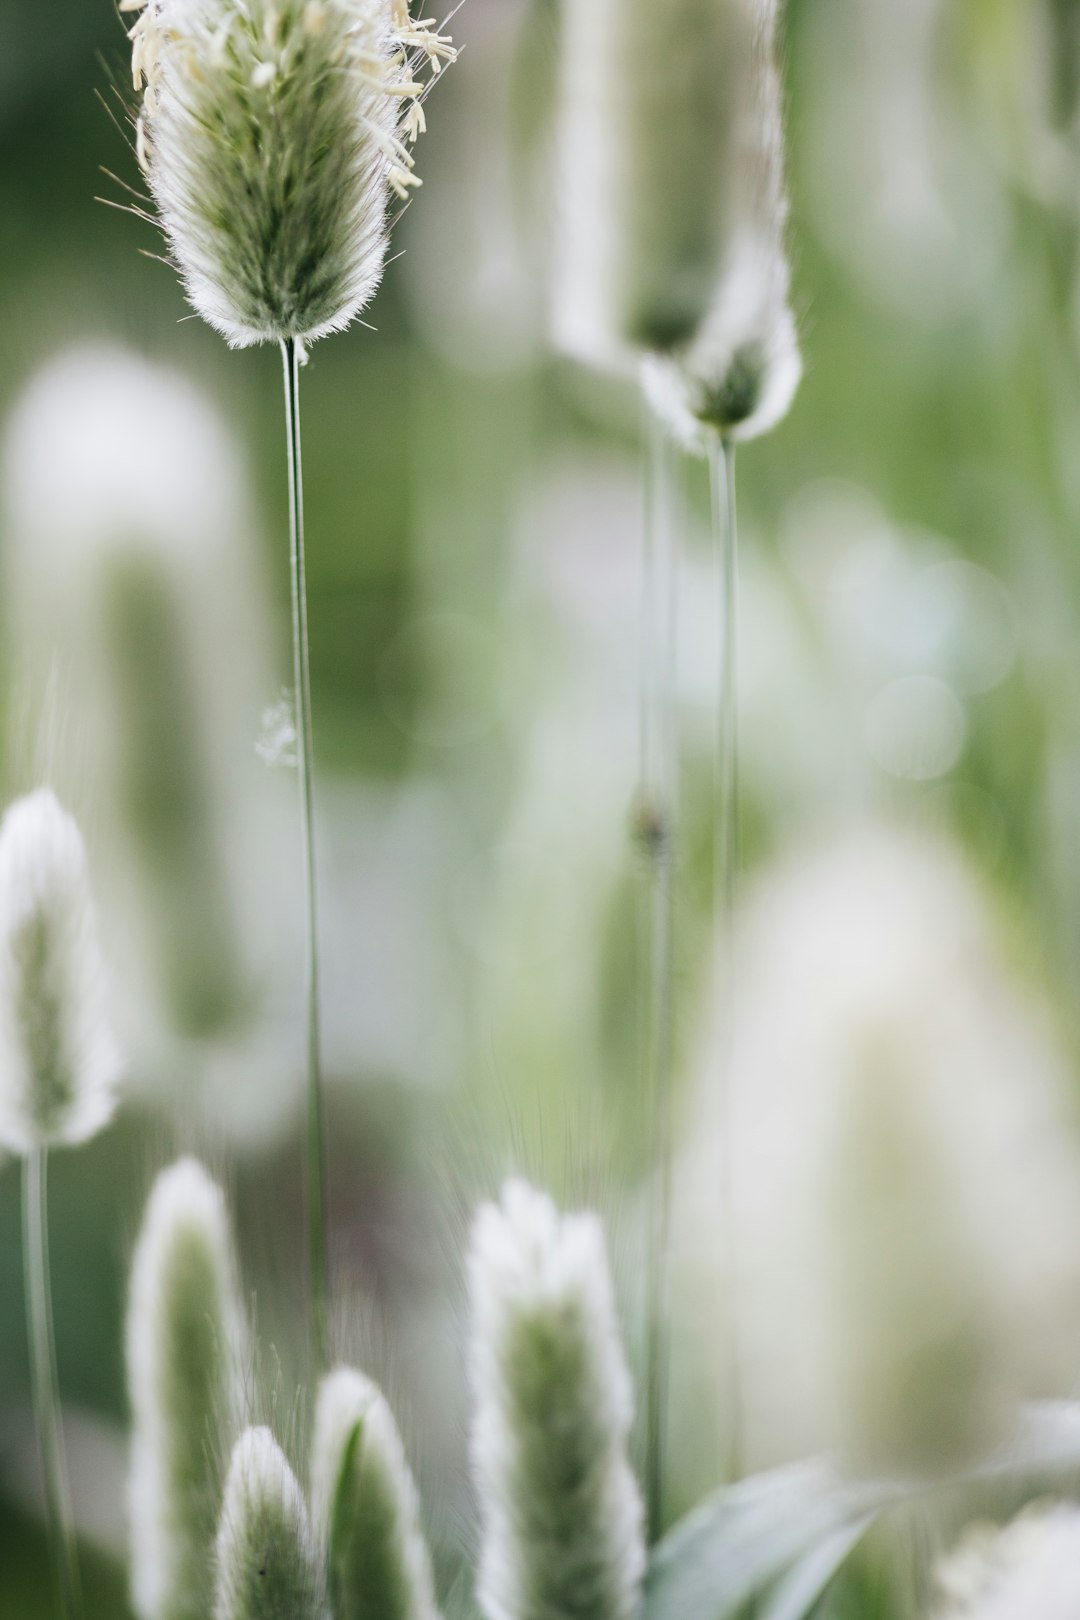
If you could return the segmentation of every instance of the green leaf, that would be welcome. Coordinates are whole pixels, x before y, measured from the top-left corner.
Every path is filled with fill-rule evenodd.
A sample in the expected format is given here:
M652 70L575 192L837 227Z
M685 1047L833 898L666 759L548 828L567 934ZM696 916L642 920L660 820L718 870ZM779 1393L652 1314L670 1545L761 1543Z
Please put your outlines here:
M758 1613L758 1620L802 1620L809 1614L873 1523L877 1514L870 1513L835 1530L796 1562L776 1586Z
M717 1492L672 1530L653 1553L646 1584L645 1620L725 1620L752 1597L774 1584L795 1564L831 1538L869 1520L895 1491L878 1483L861 1484L844 1481L826 1463L814 1461L769 1471Z
M957 1475L918 1479L860 1481L843 1477L823 1460L794 1464L759 1474L715 1493L671 1530L653 1553L646 1582L644 1620L729 1620L753 1597L763 1601L759 1620L804 1620L878 1517L902 1503L928 1503L957 1491L970 1491L972 1499L1010 1479L1025 1490L1043 1490L1080 1467L1080 1402L1046 1401L1027 1405L1010 1440Z

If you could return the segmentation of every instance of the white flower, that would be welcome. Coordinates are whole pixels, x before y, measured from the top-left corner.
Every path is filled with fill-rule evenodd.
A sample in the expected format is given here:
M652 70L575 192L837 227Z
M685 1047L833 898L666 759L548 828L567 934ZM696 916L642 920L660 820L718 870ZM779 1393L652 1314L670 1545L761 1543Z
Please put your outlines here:
M737 442L769 432L787 413L801 379L802 365L790 302L791 275L786 248L788 205L785 191L781 83L776 61L777 7L769 0L729 0L744 11L751 44L738 90L737 145L732 157L734 190L723 252L706 311L698 326L667 362L657 362L650 390L653 403L678 437L691 447L704 428Z
M518 1180L505 1185L500 1204L482 1207L474 1224L469 1263L472 1315L471 1378L475 1407L471 1453L481 1506L483 1538L478 1589L479 1602L489 1620L630 1620L637 1610L644 1566L641 1503L625 1451L632 1418L631 1390L618 1333L602 1231L594 1215L560 1216L549 1198Z
M213 1549L221 1503L225 1460L240 1422L245 1333L229 1224L222 1193L198 1162L184 1158L157 1178L147 1208L133 1264L127 1324L127 1369L133 1420L133 1441L129 1504L132 1534L132 1582L134 1607L142 1620L206 1620L213 1595Z
M987 1526L974 1529L938 1569L938 1584L945 1600L937 1613L940 1620L1073 1620L1080 1611L1080 1511L1064 1504L1028 1510L1002 1529Z
M217 1585L213 1620L325 1620L320 1565L301 1490L281 1449L267 1428L249 1428L235 1445L229 1467L217 1544Z
M121 1069L109 1016L106 986L82 837L76 824L48 789L41 789L14 803L0 825L0 1141L17 1152L87 1140L109 1122Z
M312 1462L312 1507L315 1530L330 1571L335 1620L438 1620L430 1558L420 1525L418 1496L391 1410L378 1388L360 1373L342 1366L323 1379L318 1394Z
M164 230L194 308L235 347L292 337L306 343L348 325L373 295L384 268L389 195L404 199L417 181L410 145L423 127L422 85L414 76L425 58L434 72L455 55L446 38L411 20L404 0L125 0L120 9L141 12L131 31L134 88L144 90L136 143Z
M738 931L731 1007L726 976L717 979L677 1191L685 1283L701 1333L700 1355L717 1366L715 1309L732 1284L723 1270L725 1087L729 1085L737 1289L750 1452L755 1463L837 1446L858 1463L901 1469L951 1466L997 1441L1013 1419L1018 1399L1070 1389L1080 1328L1080 1164L1067 1069L1039 1002L1013 977L1002 941L971 874L949 848L927 837L880 826L860 828L781 869L761 886Z
M278 856L269 838L290 835L291 787L267 773L253 752L261 711L276 688L270 649L270 616L258 552L256 520L239 445L223 418L184 376L115 345L86 344L64 351L35 374L12 411L3 440L4 528L2 609L11 673L8 724L14 756L55 784L61 796L77 794L95 830L95 872L110 929L109 954L116 965L117 1015L139 1074L159 1074L166 1035L203 1040L234 1039L260 1006L280 998L275 980L292 976L292 958L281 945L287 899L264 876ZM194 1071L189 1048L176 1065Z

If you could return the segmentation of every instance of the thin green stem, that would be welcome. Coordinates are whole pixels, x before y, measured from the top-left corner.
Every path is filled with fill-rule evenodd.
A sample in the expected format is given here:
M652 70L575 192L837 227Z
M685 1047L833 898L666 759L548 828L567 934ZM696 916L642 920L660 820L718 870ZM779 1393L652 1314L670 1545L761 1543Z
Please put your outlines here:
M314 1351L317 1366L325 1369L329 1358L329 1282L324 1105L322 1089L318 927L313 791L313 757L306 590L299 390L299 349L296 340L282 340L289 479L292 631L295 711L306 907L307 1120L306 1131L307 1215Z
M711 512L717 580L718 655L716 715L714 884L713 907L719 984L724 1003L724 1046L719 1056L721 1138L719 1166L726 1287L729 1429L728 1478L738 1479L742 1466L742 1400L738 1330L738 1269L734 1219L730 1033L732 1004L733 952L732 932L738 857L739 744L738 731L738 534L734 443L717 439L710 451Z
M641 959L645 965L643 1060L645 1103L652 1145L645 1300L644 1418L646 1494L650 1539L657 1539L663 1528L664 1453L667 1369L667 1278L671 1185L673 1009L677 795L676 657L677 591L672 444L655 414L646 408L646 467L643 554L642 652L640 743L640 833L647 864L643 906Z
M34 1408L41 1455L46 1505L59 1612L64 1620L81 1620L82 1603L64 1456L50 1286L47 1211L47 1153L44 1147L32 1150L23 1161L23 1222L24 1280Z

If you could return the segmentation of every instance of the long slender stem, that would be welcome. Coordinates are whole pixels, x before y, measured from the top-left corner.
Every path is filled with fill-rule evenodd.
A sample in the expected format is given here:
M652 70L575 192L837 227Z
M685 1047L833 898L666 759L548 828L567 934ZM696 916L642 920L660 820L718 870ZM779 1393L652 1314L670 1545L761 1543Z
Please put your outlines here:
M736 1479L741 1474L742 1434L742 1399L738 1329L738 1273L734 1215L730 1032L733 992L732 928L738 858L738 534L734 443L718 439L711 448L710 469L713 532L718 590L717 612L718 624L717 713L715 773L714 922L725 1040L719 1059L721 1133L719 1173L725 1255L729 1424L728 1478Z
M666 1279L670 1221L673 1000L677 794L676 662L677 580L673 512L673 448L655 414L646 408L646 477L644 522L641 723L641 831L647 866L642 935L642 959L647 965L643 1005L645 1025L642 1047L647 1114L652 1142L645 1311L645 1404L646 1490L650 1536L655 1539L663 1528L664 1447L667 1367Z
M313 805L313 756L306 590L299 391L299 350L295 339L282 340L289 479L292 631L295 707L306 908L307 1117L306 1146L308 1243L315 1361L320 1368L328 1364L329 1272L328 1262L325 1129L322 1086L317 889Z
M52 1314L47 1221L47 1156L45 1148L32 1149L23 1162L23 1221L24 1275L34 1408L41 1455L47 1512L59 1611L64 1620L81 1620L82 1604L64 1457Z

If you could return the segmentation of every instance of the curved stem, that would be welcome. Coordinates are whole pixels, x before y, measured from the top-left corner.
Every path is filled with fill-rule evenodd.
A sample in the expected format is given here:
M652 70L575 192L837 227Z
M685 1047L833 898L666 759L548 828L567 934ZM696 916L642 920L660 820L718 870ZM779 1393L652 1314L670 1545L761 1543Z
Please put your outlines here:
M59 1610L63 1620L79 1620L83 1611L65 1467L52 1313L47 1222L47 1155L45 1147L32 1150L23 1161L23 1222L24 1276L34 1409L41 1454L46 1505Z
M642 922L642 961L646 964L642 1053L646 1105L652 1148L646 1270L644 1411L646 1491L650 1539L657 1539L663 1527L664 1444L667 1366L666 1279L670 1222L672 1107L674 908L677 798L676 657L677 578L673 515L673 446L654 413L646 407L646 468L643 557L640 831L648 868Z
M710 451L711 512L718 590L717 726L715 772L714 913L719 993L723 999L725 1039L719 1062L721 1136L719 1173L725 1254L729 1423L728 1478L738 1479L742 1466L742 1400L738 1330L738 1275L734 1215L730 1029L731 1025L733 964L732 929L738 856L738 535L734 443L717 438Z
M329 1269L328 1265L325 1132L321 1066L318 927L313 792L313 757L307 615L299 393L299 348L295 339L282 340L289 479L292 631L295 713L306 906L307 1121L306 1128L307 1218L315 1359L321 1369L328 1364Z

